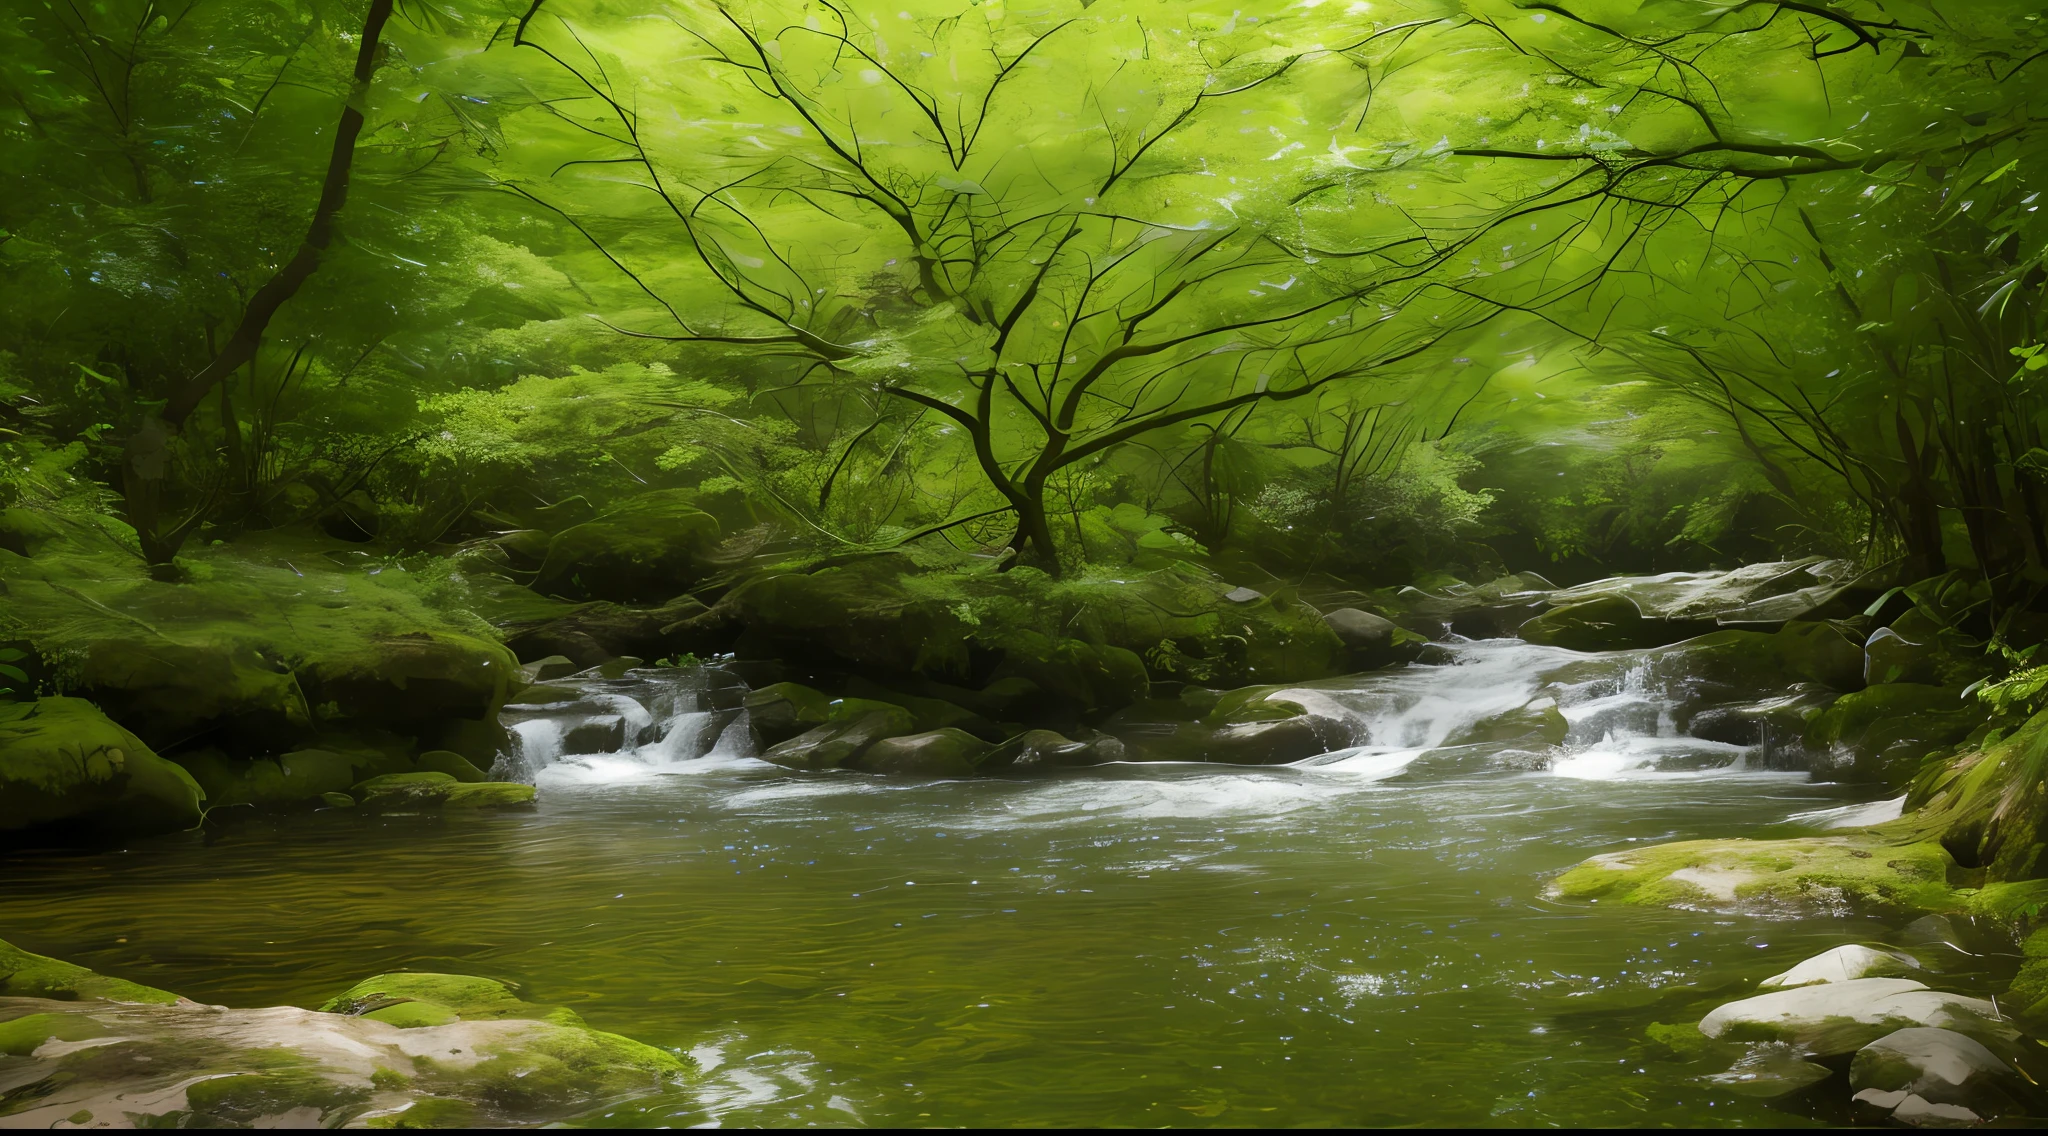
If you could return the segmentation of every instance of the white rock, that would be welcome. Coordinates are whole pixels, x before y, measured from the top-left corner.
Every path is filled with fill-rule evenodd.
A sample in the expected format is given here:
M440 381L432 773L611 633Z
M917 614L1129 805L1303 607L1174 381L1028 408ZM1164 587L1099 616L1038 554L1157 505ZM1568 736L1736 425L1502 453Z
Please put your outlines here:
M1956 1105L1929 1102L1916 1095L1910 1094L1890 1113L1893 1121L1920 1128L1958 1128L1973 1127L1983 1123L1983 1118L1967 1107Z
M1861 945L1854 944L1838 947L1803 961L1784 972L1765 979L1758 984L1761 990L1788 989L1823 983L1837 983L1869 977L1896 975L1908 969L1918 969L1920 964L1910 957Z
M1702 1034L1715 1039L1729 1034L1732 1040L1785 1041L1800 1044L1819 1056L1851 1052L1898 1029L1916 1026L1976 1026L1999 1017L1990 1002L1931 990L1918 981L1887 978L1861 978L1776 991L1726 1004L1710 1012L1699 1024Z
M1851 1067L1851 1085L1857 1088L1909 1092L1931 1102L1968 1105L1984 1103L1985 1096L1999 1093L1998 1083L2016 1076L2010 1066L1976 1040L1951 1030L1917 1027L1898 1030L1859 1049Z

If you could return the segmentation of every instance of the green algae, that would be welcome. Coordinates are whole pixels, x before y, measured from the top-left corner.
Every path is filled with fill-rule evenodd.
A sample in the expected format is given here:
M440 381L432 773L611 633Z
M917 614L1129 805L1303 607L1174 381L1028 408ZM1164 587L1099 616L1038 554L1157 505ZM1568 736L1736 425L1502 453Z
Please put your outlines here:
M525 1002L503 983L482 977L434 973L389 973L367 978L318 1007L322 1012L367 1016L402 1005L430 1007L451 1020L482 1020L533 1019L580 1027L583 1020L571 1010ZM445 1024L439 1021L418 1024Z
M1784 840L1696 840L1597 855L1561 875L1552 886L1559 897L1576 900L1605 900L1638 905L1723 907L1814 906L1825 908L1868 906L1914 912L1953 911L1968 906L1946 882L1952 858L1934 841L1888 840L1874 833Z
M0 1055L27 1056L49 1040L74 1041L106 1036L110 1031L89 1017L78 1014L34 1013L0 1023Z

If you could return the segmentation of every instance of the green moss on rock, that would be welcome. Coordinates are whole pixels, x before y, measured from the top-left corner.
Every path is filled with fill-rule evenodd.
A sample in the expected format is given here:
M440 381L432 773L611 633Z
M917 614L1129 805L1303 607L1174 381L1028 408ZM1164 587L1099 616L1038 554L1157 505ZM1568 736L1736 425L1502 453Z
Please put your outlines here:
M0 1023L0 1055L27 1056L49 1040L74 1041L109 1035L111 1031L89 1017L79 1014L60 1014L36 1013Z
M0 940L0 995L68 1001L99 999L112 1002L166 1004L177 1002L177 997L171 993L124 980L100 975L86 968L28 952Z
M204 790L183 768L161 758L133 734L112 722L91 703L77 698L56 697L21 703L0 703L0 835L62 823L73 833L141 834L181 830L197 826L203 815Z
M1838 909L1853 905L1915 912L1959 910L1966 903L1946 882L1952 860L1940 845L1931 841L1891 841L1874 833L1786 840L1700 840L1652 846L1594 856L1561 876L1552 887L1559 898L1650 905L1693 906L1713 909L1791 907Z
M411 1023L415 1025L439 1025L451 1020L490 1021L513 1019L542 1020L570 1026L582 1026L582 1019L571 1010L523 1001L505 984L491 979L467 975L397 972L374 976L358 983L320 1006L320 1011L366 1017L403 1005L430 1008L445 1016L441 1021Z

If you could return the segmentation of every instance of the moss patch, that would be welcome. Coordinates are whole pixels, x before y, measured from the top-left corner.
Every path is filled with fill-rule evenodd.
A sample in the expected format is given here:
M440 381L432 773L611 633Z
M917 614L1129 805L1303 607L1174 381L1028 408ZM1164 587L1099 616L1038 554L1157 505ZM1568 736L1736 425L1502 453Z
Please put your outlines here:
M99 975L83 967L27 952L0 940L0 994L18 997L33 997L64 1001L99 999L116 1002L168 1004L178 1001L175 994L120 979Z
M49 1040L75 1041L108 1035L110 1031L89 1017L81 1014L58 1014L38 1013L0 1023L0 1055L27 1056Z
M63 821L77 830L108 830L125 833L173 831L197 826L203 814L204 791L184 769L161 758L133 734L112 722L88 701L57 696L24 703L0 703L0 834Z
M1952 911L1967 908L1967 898L1951 888L1946 879L1953 862L1939 844L1930 841L1892 840L1874 833L1772 841L1703 839L1598 855L1567 872L1552 885L1556 894L1565 899L1618 901L1626 904L1689 906L1715 909L1783 906L1834 908L1873 906L1911 912Z
M389 973L366 979L319 1007L324 1012L368 1016L403 1005L432 1008L448 1016L439 1021L420 1021L409 1024L436 1025L455 1020L533 1019L571 1026L582 1026L582 1019L571 1010L525 1002L503 983L481 977L433 973ZM420 1017L437 1016L420 1011ZM407 1024L385 1017L393 1024Z

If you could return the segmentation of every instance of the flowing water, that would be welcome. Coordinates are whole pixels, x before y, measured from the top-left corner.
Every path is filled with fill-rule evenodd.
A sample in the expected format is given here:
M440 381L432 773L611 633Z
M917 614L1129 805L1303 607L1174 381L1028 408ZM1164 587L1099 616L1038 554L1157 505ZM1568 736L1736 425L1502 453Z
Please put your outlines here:
M893 780L850 772L796 775L755 760L742 712L700 672L648 671L584 683L581 701L508 715L520 751L507 759L541 786L537 811L501 816L360 816L343 809L243 823L103 854L0 860L0 939L221 1004L315 1004L364 976L390 969L453 970L516 982L530 1000L572 1005L595 1025L694 1054L707 1075L688 1095L624 1104L597 1121L618 1125L1287 1125L1810 1124L1810 1119L1699 1083L1699 1070L1646 1056L1642 1028L1841 942L1897 937L1885 924L1846 915L1766 916L1558 903L1545 883L1587 855L1643 843L1708 836L1784 835L1882 815L1887 805L1766 761L1769 749L1685 737L1686 685L1629 652L1590 657L1506 640L1452 645L1440 664L1317 684L1294 697L1349 730L1353 745L1293 767L1124 764L1005 779ZM1563 747L1445 746L1470 725L1548 695L1571 725Z

